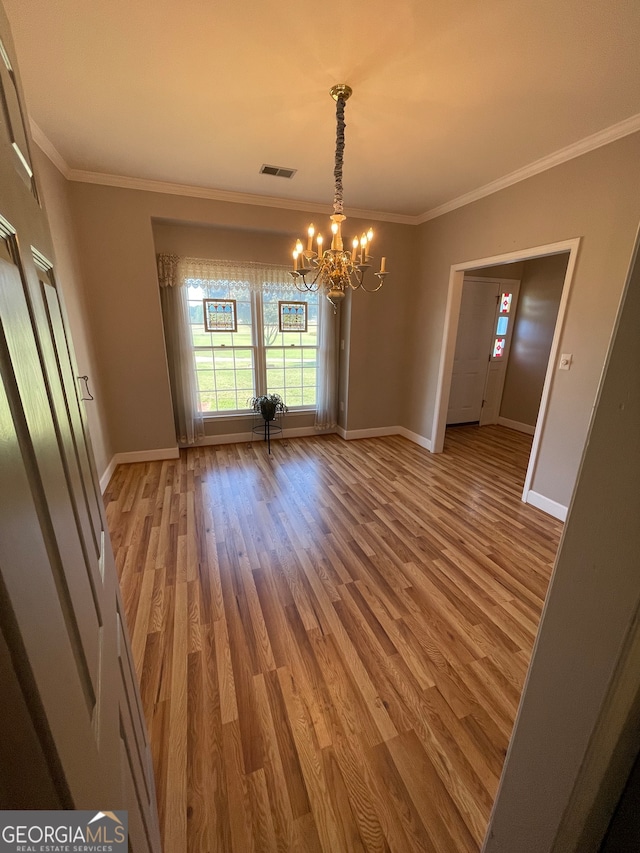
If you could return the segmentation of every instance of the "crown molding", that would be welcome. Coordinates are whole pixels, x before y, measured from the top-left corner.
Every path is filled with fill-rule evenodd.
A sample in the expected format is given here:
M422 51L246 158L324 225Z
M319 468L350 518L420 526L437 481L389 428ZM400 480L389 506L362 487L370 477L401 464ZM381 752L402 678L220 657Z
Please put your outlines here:
M72 171L62 156L42 130L30 116L29 121L32 139L64 177L69 180Z
M317 213L327 213L329 208L327 204L251 194L138 178L82 170L71 168L36 122L30 116L29 121L33 140L67 180L77 182L197 198ZM403 214L354 208L349 209L351 217L369 220L415 225L418 221L416 216Z
M215 189L140 178L134 178L103 173L70 169L69 180L77 182L96 184L121 188L198 198L234 203L326 214L330 206L326 204ZM350 217L368 220L392 222L402 224L416 224L416 216L353 208L349 208Z
M552 168L640 130L640 112L620 122L529 164L498 179L438 206L414 218L415 224L421 224L497 192Z
M355 218L411 225L419 225L497 192L640 130L640 113L628 118L482 186L418 215L414 215L350 208L350 215ZM65 178L70 181L219 201L316 213L327 213L327 204L251 194L138 178L74 169L70 168L62 156L37 124L30 117L30 124L33 140L58 169Z

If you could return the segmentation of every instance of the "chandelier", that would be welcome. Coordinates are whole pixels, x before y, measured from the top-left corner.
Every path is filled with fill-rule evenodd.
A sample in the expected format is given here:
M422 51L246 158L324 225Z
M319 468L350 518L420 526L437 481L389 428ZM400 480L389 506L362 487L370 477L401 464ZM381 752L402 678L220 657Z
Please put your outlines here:
M373 273L378 280L377 284L367 288L364 283L366 273L371 267L372 257L369 253L374 231L370 229L359 237L354 236L351 251L343 249L342 224L346 219L343 210L343 197L342 174L345 139L345 127L344 114L346 100L352 95L352 88L345 84L337 84L329 90L336 103L336 118L337 124L334 174L335 182L333 213L330 217L332 234L331 247L323 251L323 237L319 232L316 237L317 252L313 248L315 230L313 225L309 225L307 246L305 250L301 240L297 241L293 254L293 269L291 273L296 287L300 292L326 290L327 299L337 308L349 288L353 290L362 289L368 292L375 292L381 288L387 274L385 257L381 259L380 271Z

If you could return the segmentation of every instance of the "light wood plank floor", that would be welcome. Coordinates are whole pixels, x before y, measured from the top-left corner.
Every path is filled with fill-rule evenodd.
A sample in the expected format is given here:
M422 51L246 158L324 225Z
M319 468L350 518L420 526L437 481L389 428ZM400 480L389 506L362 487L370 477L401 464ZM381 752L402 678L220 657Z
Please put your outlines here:
M499 427L449 429L444 454L432 455L399 436L348 442L332 436L273 442L271 458L262 443L205 447L182 452L179 460L119 466L105 496L135 660L152 744L165 853L201 853L395 851L477 851L485 833L561 530L560 523L519 501L531 441L527 436Z

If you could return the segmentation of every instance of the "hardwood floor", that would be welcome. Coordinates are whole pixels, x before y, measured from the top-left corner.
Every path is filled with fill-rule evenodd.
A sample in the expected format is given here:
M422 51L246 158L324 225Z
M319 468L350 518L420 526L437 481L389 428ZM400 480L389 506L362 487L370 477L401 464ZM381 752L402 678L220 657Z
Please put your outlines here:
M391 851L477 851L484 838L562 525L520 500L531 438L500 427L449 429L443 455L432 455L399 436L347 442L335 436L276 441L270 458L263 443L213 446L182 451L179 460L119 466L104 496L152 745L165 853L201 853Z

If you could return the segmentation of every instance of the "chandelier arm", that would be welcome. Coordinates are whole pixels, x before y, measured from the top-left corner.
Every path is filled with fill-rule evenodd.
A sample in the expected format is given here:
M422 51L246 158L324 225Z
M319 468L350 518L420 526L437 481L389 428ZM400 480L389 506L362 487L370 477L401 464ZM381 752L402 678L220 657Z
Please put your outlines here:
M379 283L376 287L372 288L365 287L362 281L360 286L363 291L370 293L374 293L380 290L384 283L384 279L379 279Z
M320 286L320 282L318 280L320 276L320 270L315 270L315 274L313 278L310 282L307 282L305 274L299 274L298 277L294 277L294 285L298 291L302 293L309 292L314 292L318 290ZM299 286L300 279L302 286ZM310 273L313 270L309 269Z
M344 119L345 105L345 97L339 96L336 100L336 119L337 123L336 138L335 164L334 169L335 187L333 208L335 214L343 214L343 192L342 177L344 153L345 141L345 123Z

